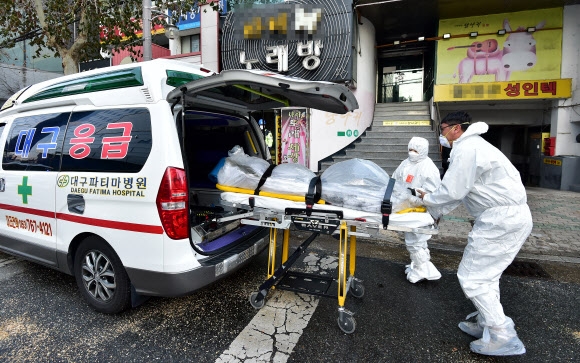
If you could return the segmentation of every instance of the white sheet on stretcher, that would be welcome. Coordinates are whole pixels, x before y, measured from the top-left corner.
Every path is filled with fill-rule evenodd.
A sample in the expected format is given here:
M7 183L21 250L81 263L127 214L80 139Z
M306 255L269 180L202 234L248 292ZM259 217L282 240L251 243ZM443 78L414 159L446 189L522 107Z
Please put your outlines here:
M269 209L284 213L286 208L305 208L304 202L296 202L284 199L238 193L230 192L222 192L221 199L228 202L246 205L249 204L248 197L254 197L256 207ZM432 225L434 221L430 214L426 212L421 213L415 212L410 213L396 214L391 214L389 218L389 226L398 226L412 228L418 228ZM343 219L348 220L363 219L367 222L378 223L382 223L382 215L380 214L346 208L333 205L320 204L316 204L313 209L315 211L338 210L343 211Z

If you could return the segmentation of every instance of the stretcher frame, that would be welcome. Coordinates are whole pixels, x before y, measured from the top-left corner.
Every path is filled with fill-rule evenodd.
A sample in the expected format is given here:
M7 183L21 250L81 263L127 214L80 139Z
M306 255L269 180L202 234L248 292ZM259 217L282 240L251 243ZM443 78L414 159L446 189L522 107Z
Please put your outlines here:
M354 313L345 308L346 297L349 292L354 298L363 298L365 289L362 280L355 277L356 261L356 237L386 239L386 230L436 235L438 231L436 224L422 228L415 228L399 226L385 226L381 223L343 219L342 210L330 210L318 211L314 208L285 208L284 212L254 206L254 198L248 197L248 204L223 202L223 205L246 210L248 212L216 219L219 223L239 219L241 223L269 228L267 279L260 285L257 292L253 292L249 298L250 304L258 310L264 306L267 293L272 289L277 289L328 297L335 297L327 293L332 282L337 281L338 318L337 322L340 329L348 335L356 330L356 321L353 317ZM339 242L338 253L337 279L321 275L291 271L291 267L320 234L332 235L337 234ZM313 232L289 257L290 228L292 224L299 230ZM277 266L277 229L283 230L283 238L280 265Z

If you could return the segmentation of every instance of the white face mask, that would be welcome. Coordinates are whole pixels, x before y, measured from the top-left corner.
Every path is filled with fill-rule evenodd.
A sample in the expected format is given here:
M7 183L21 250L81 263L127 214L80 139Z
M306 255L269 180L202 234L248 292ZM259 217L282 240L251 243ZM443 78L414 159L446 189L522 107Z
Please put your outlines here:
M445 136L441 135L439 135L439 141L442 146L447 148L451 148L450 142L449 141Z
M409 151L408 154L409 159L411 162L415 162L419 160L420 156L417 152L413 151Z

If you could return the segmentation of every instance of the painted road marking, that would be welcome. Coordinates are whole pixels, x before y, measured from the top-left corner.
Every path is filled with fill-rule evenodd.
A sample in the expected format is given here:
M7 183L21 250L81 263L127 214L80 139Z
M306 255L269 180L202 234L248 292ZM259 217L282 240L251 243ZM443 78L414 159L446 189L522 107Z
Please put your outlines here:
M264 307L258 310L257 314L216 361L216 363L226 363L250 361L255 362L276 362L282 363L287 361L304 330L307 326L318 305L319 298L313 295L299 294L287 291L276 290L266 301ZM321 258L315 253L311 253L303 259L302 271L307 273L328 274L328 269L336 269L338 262L338 257L328 256Z
M231 344L228 348L215 362L242 362L248 360L255 362L286 362L313 314L318 304L319 299L313 296L277 290L267 301L264 306Z

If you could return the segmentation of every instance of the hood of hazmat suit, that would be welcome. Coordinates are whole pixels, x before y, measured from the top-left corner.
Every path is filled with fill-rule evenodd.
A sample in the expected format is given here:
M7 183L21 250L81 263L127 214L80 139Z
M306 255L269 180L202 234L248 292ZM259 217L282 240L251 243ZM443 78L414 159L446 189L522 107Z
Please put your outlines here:
M417 163L423 160L428 157L428 152L429 144L427 139L420 137L413 137L409 142L408 146L408 150L414 150L417 152L409 152L409 160L415 163Z
M428 140L420 137L413 137L410 141L408 145L409 150L413 149L417 151L416 158L411 155L401 163L394 172L392 177L398 181L405 183L407 188L420 188L430 193L434 191L441 184L440 171L434 163L428 156L428 151L429 145ZM422 204L418 197L413 197L418 205Z

